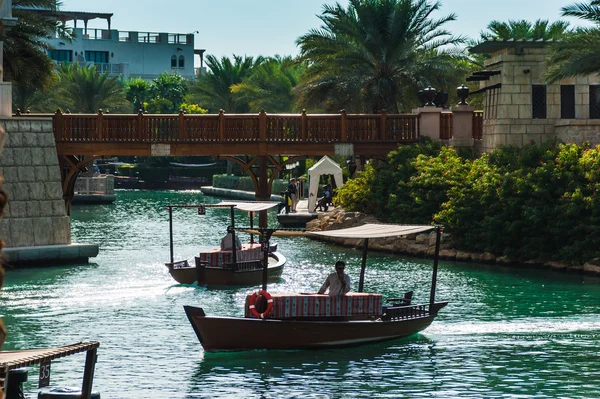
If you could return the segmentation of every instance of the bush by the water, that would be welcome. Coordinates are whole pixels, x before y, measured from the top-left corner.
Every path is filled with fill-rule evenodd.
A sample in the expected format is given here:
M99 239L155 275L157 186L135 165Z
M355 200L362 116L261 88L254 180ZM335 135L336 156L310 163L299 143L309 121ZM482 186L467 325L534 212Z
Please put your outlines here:
M364 172L337 191L336 202L347 209L374 214L381 220L398 223L440 223L451 233L455 246L459 249L487 252L517 260L556 260L569 263L580 264L600 256L600 202L597 192L600 187L600 147L552 142L541 145L530 144L522 148L502 147L475 159L463 156L451 147L444 147L427 139L421 139L416 145L402 147L389 154L387 165L368 166Z

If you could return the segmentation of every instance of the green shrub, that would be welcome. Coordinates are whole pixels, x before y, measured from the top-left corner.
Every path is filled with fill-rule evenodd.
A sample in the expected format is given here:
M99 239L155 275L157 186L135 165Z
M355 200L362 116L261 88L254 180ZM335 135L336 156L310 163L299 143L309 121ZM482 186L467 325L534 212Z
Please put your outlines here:
M600 257L600 200L598 196L600 185L600 146L592 148L588 145L563 144L553 141L539 145L531 144L522 148L501 147L472 161L469 156L463 157L453 148L440 146L422 138L417 144L400 148L388 155L388 164L368 168L337 191L335 202L349 210L370 213L385 221L400 223L441 223L452 236L456 247L460 249L489 252L510 257L515 260L554 260L577 264Z

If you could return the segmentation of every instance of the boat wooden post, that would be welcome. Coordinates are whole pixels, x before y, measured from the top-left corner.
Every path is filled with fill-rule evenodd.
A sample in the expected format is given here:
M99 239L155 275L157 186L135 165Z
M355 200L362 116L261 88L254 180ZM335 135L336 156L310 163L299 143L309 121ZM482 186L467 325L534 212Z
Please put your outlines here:
M368 238L365 238L364 241L363 248L362 261L361 268L359 285L358 292L363 292L364 282L365 275L366 263L368 248Z
M86 359L84 369L84 373L82 386L81 397L83 399L90 399L91 397L93 380L94 376L95 366L97 359L97 348L93 348L86 352Z
M262 286L262 290L266 291L267 287L268 271L268 261L269 245L269 241L270 235L266 230L263 236L263 240L261 244L261 249L263 253L263 265Z
M171 206L168 206L169 220L169 235L170 255L170 261L172 265L174 262L173 240L173 223L172 210L173 210Z
M440 226L436 226L436 239L435 252L433 266L432 282L431 286L430 301L430 312L435 302L435 295L437 279L438 264L441 238L441 230Z
M231 223L232 245L232 261L235 268L237 265L237 250L235 232L235 215L234 206L230 206L231 219Z
M254 212L249 212L250 218L250 228L252 231L253 227L253 222ZM251 233L250 236L250 243L253 244L254 242L254 234Z

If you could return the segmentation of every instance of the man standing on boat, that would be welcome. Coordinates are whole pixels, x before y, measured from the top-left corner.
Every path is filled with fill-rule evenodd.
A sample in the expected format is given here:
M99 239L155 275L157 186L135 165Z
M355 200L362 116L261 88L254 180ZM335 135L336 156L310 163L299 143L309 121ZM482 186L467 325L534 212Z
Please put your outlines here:
M226 236L222 238L221 243L221 250L233 250L234 248L234 233L230 231L229 230ZM235 249L238 250L242 248L242 245L239 239L236 234L235 239Z
M335 268L336 272L329 275L318 292L318 294L324 294L329 287L329 295L333 296L342 295L350 291L350 286L351 282L348 274L344 273L345 267L345 262L341 261L336 261Z

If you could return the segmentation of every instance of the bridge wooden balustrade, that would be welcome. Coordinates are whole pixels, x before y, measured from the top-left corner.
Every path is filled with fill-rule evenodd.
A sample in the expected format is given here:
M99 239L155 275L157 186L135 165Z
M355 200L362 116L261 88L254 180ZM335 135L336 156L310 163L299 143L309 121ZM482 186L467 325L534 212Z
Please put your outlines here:
M299 154L308 156L315 155L335 155L335 144L353 144L354 155L373 156L383 156L401 144L410 144L419 138L419 114L346 114L345 110L338 114L267 114L263 112L256 114L183 114L112 114L100 112L96 114L75 114L58 112L54 114L22 114L18 112L15 116L48 117L53 119L54 133L59 155L92 155L103 156L126 155L262 155L277 154L282 155ZM448 139L452 138L452 113L444 111L441 115L439 139ZM473 115L473 138L479 141L482 137L483 113L477 110ZM161 148L154 148L159 144L168 145Z
M58 155L95 155L99 156L132 155L171 155L175 156L194 155L306 155L336 155L335 144L353 144L354 155L373 156L384 156L399 145L415 142L419 136L419 116L411 114L347 114L343 111L339 114L277 114L269 115L263 112L256 114L183 114L108 114L100 112L96 114L72 114L58 112L54 114L24 114L23 116L52 117Z

